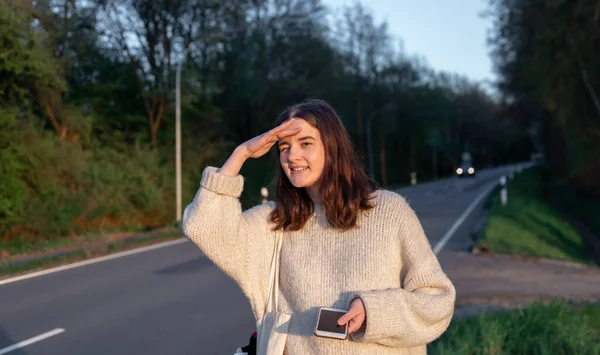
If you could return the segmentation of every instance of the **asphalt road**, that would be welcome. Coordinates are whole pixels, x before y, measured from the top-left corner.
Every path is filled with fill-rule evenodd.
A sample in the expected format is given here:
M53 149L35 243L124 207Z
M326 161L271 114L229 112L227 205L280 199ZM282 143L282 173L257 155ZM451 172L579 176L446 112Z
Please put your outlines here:
M73 354L100 355L113 354L232 354L237 346L246 344L255 326L249 304L236 285L205 258L196 246L188 241L179 244L37 277L0 285L0 354L20 355ZM475 178L451 178L399 190L417 213L433 246L437 246L445 236L446 241L441 251L465 249L469 244L469 234L481 215L480 203L472 206L470 216L464 216L465 211L498 181L499 177L515 166L480 171ZM454 226L458 220L462 220L461 226ZM448 230L453 230L452 236L448 239Z

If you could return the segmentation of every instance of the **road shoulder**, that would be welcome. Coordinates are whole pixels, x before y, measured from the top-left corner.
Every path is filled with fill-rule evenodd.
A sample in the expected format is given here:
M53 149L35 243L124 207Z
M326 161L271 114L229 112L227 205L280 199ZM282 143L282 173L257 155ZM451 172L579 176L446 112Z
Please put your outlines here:
M600 302L600 268L573 263L556 261L547 259L506 255L490 254L473 255L467 252L443 251L439 256L440 261L447 275L453 282L457 291L456 309L458 318L467 313L476 313L487 310L523 307L541 299L564 299L576 302Z

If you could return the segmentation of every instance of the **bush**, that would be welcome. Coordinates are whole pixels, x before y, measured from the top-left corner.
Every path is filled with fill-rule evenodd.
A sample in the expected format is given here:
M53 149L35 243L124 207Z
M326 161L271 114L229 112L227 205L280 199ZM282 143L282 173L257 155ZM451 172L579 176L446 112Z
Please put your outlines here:
M15 141L16 134L17 113L17 109L0 109L0 206L0 221L13 217L14 211L20 209L26 199L26 188L22 182L16 178L23 169Z
M0 222L2 242L16 245L25 241L30 244L44 240L49 240L64 236L77 235L91 231L97 232L126 229L134 225L136 229L148 229L170 224L174 219L174 164L172 160L162 158L160 151L141 144L106 146L93 139L70 142L60 141L53 132L46 132L27 126L21 126L18 133L8 141L13 142L14 160L21 162L0 178L0 205L5 216ZM198 174L197 170L185 171L184 181L189 189L186 194L191 199L197 188ZM185 152L198 158L208 156L206 152ZM15 192L21 193L21 199L14 199ZM2 163L2 169L7 170L10 165ZM214 148L207 152L215 152Z

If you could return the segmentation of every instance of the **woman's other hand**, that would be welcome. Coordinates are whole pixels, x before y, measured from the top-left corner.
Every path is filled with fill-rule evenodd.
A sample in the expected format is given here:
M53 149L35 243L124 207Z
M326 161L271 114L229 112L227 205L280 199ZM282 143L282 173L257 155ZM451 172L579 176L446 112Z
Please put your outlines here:
M301 131L301 127L293 128L289 128L295 119L291 119L278 126L258 136L253 138L239 146L238 148L242 150L247 158L258 158L266 154L279 139L297 134Z
M363 303L360 298L356 298L351 304L349 309L347 313L340 318L337 323L341 326L348 323L348 333L350 334L356 332L366 321L366 311Z

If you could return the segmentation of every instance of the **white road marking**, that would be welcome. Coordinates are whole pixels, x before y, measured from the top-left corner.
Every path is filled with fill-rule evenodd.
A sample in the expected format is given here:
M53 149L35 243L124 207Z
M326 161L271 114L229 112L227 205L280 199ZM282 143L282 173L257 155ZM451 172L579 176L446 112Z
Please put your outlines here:
M482 199L488 195L496 186L498 182L494 182L479 195L463 213L460 217L452 226L442 237L433 249L434 253L437 255L442 249L460 226L469 215L472 211Z
M51 337L65 332L65 329L57 328L53 330L39 335L20 342L5 348L0 349L0 355L8 353L14 350L19 349L32 344Z
M170 246L180 244L188 241L187 237L175 240L134 249L105 256L74 263L53 268L6 279L0 281L0 285L6 284L31 278L62 271L83 266L132 255L152 250Z

